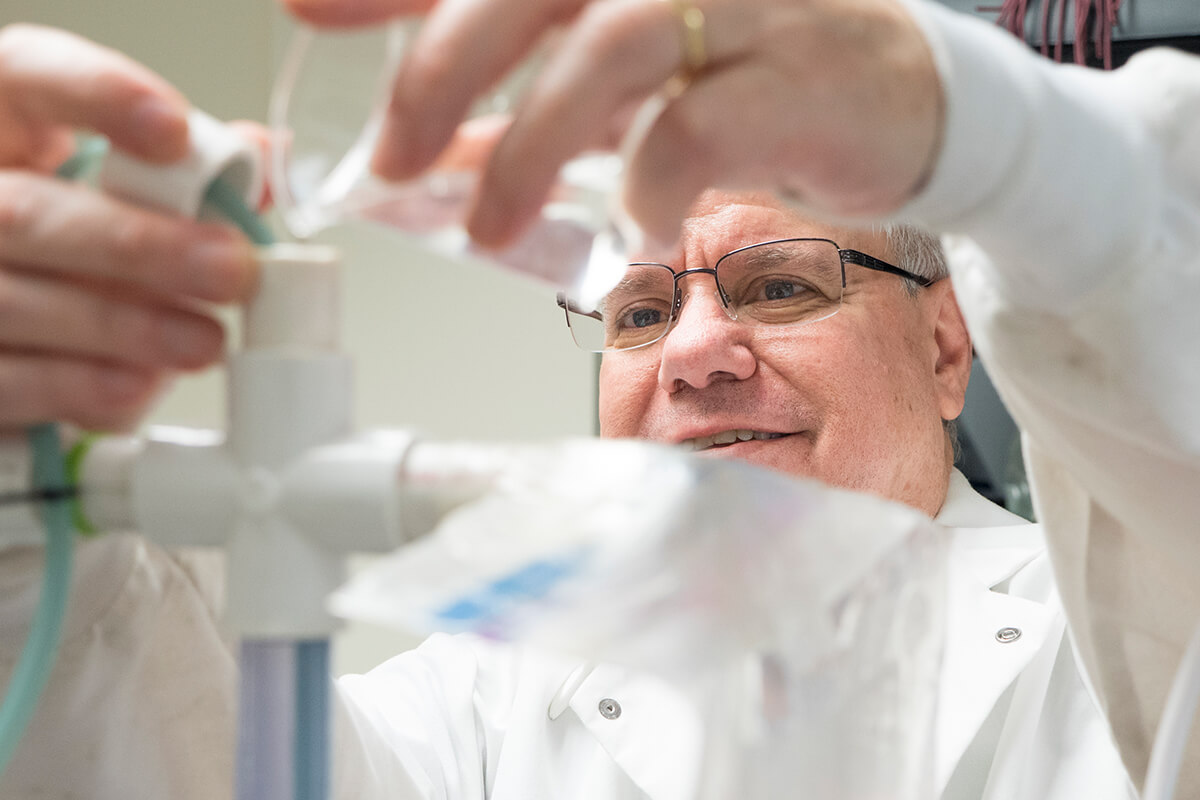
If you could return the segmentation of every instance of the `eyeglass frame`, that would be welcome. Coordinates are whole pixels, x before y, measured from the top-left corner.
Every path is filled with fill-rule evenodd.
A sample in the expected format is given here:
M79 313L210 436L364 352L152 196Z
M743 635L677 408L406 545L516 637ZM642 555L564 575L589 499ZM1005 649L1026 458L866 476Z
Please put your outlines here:
M679 280L688 274L712 274L723 306L728 311L731 300L718 278L718 269L725 260L742 252L762 246L800 242L826 242L835 248L839 256L842 289L846 289L845 263L852 263L871 270L893 274L912 281L922 288L928 288L939 281L921 276L858 250L841 248L835 241L822 237L791 237L764 241L738 247L722 255L711 268L691 268L677 272L669 265L658 262L630 262L627 267L654 266L666 268L673 276L673 299L667 325L662 337L631 347L600 352L620 352L649 346L665 339L672 329L682 305L682 293L679 287ZM571 331L570 314L574 313L599 319L595 311L589 313L571 309L565 292L559 291L556 295L556 303L564 312L564 320Z

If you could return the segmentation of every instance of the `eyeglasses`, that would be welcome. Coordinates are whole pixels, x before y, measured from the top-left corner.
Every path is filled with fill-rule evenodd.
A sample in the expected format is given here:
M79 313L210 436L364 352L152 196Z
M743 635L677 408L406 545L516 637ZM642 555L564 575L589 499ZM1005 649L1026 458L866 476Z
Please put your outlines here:
M845 264L849 263L906 278L925 288L935 282L856 250L842 249L832 240L820 238L786 238L740 247L722 256L712 268L687 269L677 272L667 265L648 262L629 263L622 281L592 308L586 307L566 293L559 292L558 305L563 308L573 339L580 348L593 353L626 350L648 346L664 338L677 318L683 302L679 282L685 275L705 273L713 276L719 301L730 319L753 326L796 326L824 320L839 312L846 283Z

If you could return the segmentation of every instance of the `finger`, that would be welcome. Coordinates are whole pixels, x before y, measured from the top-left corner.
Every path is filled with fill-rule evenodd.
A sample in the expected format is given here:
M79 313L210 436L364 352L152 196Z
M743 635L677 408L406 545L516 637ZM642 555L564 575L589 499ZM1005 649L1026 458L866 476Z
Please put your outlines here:
M652 242L673 243L678 238L680 227L696 197L707 188L763 190L770 191L780 187L780 173L790 146L803 135L805 112L796 112L797 119L780 119L778 125L758 125L753 121L788 116L786 98L779 96L779 82L771 71L748 65L717 72L694 82L684 93L666 106L629 160L622 190L624 207ZM787 135L774 139L772 131L788 131ZM729 108L738 108L737 114L729 114Z
M91 129L107 137L117 147L151 161L170 161L187 153L187 103L177 91L151 71L119 53L63 31L18 23L0 29L0 117L11 129L21 122L35 130L50 124Z
M0 258L42 270L131 283L164 295L175 295L223 303L248 298L256 282L256 261L252 245L232 229L219 225L198 223L137 208L73 184L24 173L0 172Z
M499 143L484 175L479 200L467 225L473 237L483 244L497 247L508 240L535 215L556 179L561 165L583 150L593 147L610 133L612 119L628 117L627 108L656 92L676 71L681 60L677 18L667 3L647 3L640 0L620 0L589 6L561 44L555 58L539 76L507 134Z
M387 179L410 178L429 166L451 138L474 100L520 60L553 23L576 11L586 0L511 0L489 3L472 0L443 0L434 7L398 73L373 164L374 171Z
M673 241L695 197L706 188L773 192L805 207L814 214L843 218L888 213L910 194L936 135L936 112L916 100L896 100L903 88L871 89L876 95L846 91L836 82L814 82L802 95L792 80L768 63L748 62L707 75L669 104L648 132L628 166L624 189L625 208L651 237L661 242ZM864 122L864 107L890 123Z
M15 166L24 166L36 172L47 174L52 174L77 151L77 143L75 135L71 130L63 127L47 126L41 132L31 131L23 144L26 148L25 152L20 154L10 150L10 156L6 158L4 154L0 152L0 164L11 163ZM16 144L14 140L19 137L15 136L9 141Z
M133 426L152 402L166 379L165 373L129 369L100 362L26 354L0 354L0 428L13 428L41 422L69 422L90 430L124 430Z
M928 45L900 5L858 8L814 4L811 14L778 15L761 29L768 32L741 59L727 60L718 69L708 70L666 109L643 142L626 178L626 204L643 225L661 237L677 226L697 192L706 187L773 191L819 215L847 218L888 214L910 196L935 156L941 117L941 89ZM721 19L715 29L723 31L730 20Z
M0 347L6 350L35 351L77 358L99 359L128 367L196 369L213 363L222 356L224 332L220 324L201 314L162 303L156 303L106 287L45 278L39 274L10 269L0 274Z
M354 27L379 23L400 16L426 12L436 0L281 0L287 10L295 16L318 27Z
M506 114L496 114L467 120L459 126L450 142L441 152L432 167L434 170L455 172L462 171L481 172L498 143L511 124L512 120L511 116Z

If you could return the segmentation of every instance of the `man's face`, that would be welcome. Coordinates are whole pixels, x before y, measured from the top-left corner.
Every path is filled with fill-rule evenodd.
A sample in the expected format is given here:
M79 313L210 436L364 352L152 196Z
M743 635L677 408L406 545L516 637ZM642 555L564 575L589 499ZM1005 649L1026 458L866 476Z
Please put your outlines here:
M960 412L970 365L970 341L946 280L911 297L899 277L848 264L841 311L828 319L796 327L751 326L732 321L721 308L711 274L690 275L679 281L684 300L677 320L666 338L646 348L605 354L601 368L599 410L603 437L638 437L676 445L734 431L751 431L761 436L701 450L702 457L733 458L898 500L935 515L944 500L949 464L941 419L953 419ZM699 202L685 227L676 268L711 268L724 253L748 244L785 237L824 237L895 264L884 235L849 231L816 224L764 197L711 193Z

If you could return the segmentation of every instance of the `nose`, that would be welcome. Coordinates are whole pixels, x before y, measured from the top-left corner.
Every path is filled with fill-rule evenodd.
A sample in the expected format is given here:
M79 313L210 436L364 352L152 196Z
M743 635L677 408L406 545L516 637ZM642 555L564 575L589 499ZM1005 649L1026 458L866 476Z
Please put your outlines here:
M671 394L688 387L701 389L718 382L744 380L753 375L756 368L756 359L751 348L751 332L748 326L735 322L725 310L710 276L691 275L684 279L690 286L683 287L683 302L676 319L664 340L658 377L660 387Z

